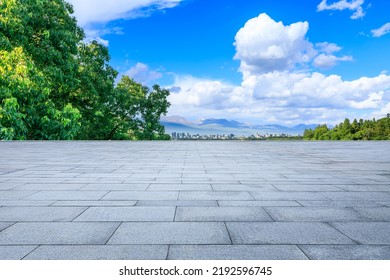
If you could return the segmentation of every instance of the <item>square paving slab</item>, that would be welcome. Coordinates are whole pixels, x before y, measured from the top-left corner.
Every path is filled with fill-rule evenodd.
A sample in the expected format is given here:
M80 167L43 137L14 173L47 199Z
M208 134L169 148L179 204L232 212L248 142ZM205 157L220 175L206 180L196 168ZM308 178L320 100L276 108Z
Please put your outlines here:
M154 222L141 222L137 223L122 223L110 240L107 244L230 244L231 242L226 228L224 223L214 222Z
M282 221L318 221L322 222L333 221L360 221L365 220L365 217L360 214L352 209L342 208L320 207L265 207L267 212L274 220L279 222ZM366 220L370 220L367 217Z
M6 142L0 144L0 259L206 259L390 259L390 156L390 141L376 142L224 141L33 141Z
M263 208L259 207L178 207L176 212L175 221L272 221L271 217L265 212Z
M175 213L175 207L91 207L77 218L75 221L173 221Z
M108 260L106 259L115 260L129 260L127 259L136 260L162 260L166 259L168 251L168 245L70 245L72 246L64 245L60 246L52 245L41 245L23 259L38 260Z
M120 223L95 223L67 222L21 222L15 224L8 228L0 232L0 245L27 245L50 244L97 244L101 245L105 244L117 228Z
M42 221L71 221L74 219L88 208L74 207L71 208L67 207L0 207L0 221L25 221L29 222Z
M344 222L342 223L333 223L333 226L346 235L352 239L360 244L379 244L390 245L390 222Z
M193 260L256 260L260 259L262 260L267 259L276 260L306 260L307 258L303 252L295 245L171 245L169 251L168 259Z
M298 245L302 250L310 259L325 260L386 260L390 259L390 246L386 246L356 245Z
M355 244L352 240L339 232L334 228L327 224L314 222L229 222L227 225L233 244Z

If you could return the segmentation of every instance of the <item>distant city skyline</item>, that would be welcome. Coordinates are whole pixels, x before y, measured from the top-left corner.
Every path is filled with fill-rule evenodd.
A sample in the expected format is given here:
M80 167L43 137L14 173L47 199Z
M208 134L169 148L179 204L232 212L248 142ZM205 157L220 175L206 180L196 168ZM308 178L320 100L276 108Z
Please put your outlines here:
M120 0L111 1L69 0L74 5L76 18L85 31L88 40L96 39L109 48L112 58L112 63L119 73L128 75L148 86L157 83L171 90L169 116L180 115L192 121L204 118L234 119L242 122L290 125L317 123L337 124L345 118L360 118L367 119L384 117L390 110L390 78L389 72L390 58L388 51L390 44L390 1L368 0L249 0L245 1L227 0L140 0L136 1Z
M289 138L293 137L293 135L282 133L268 134L270 133L261 134L257 133L250 135L246 135L224 134L196 134L172 132L170 135L172 140L265 140L269 138L276 137L285 138ZM303 135L298 135L301 136Z

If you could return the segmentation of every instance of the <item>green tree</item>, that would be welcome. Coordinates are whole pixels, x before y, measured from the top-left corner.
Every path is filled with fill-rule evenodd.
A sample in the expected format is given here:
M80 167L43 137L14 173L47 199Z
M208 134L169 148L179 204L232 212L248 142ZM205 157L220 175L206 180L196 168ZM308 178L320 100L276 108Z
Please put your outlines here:
M157 85L153 86L152 90L136 82L127 76L123 76L115 89L115 102L111 104L111 111L115 121L115 125L108 138L115 138L115 135L121 135L122 139L125 133L131 139L149 140L168 139L170 138L165 134L165 129L160 123L160 119L162 115L165 115L170 104L167 100L167 98L170 94L168 90L162 89Z
M19 139L26 139L27 129L24 122L25 115L19 111L20 107L17 101L17 99L12 97L13 98L9 98L3 99L0 105L0 139L8 140Z
M88 43L81 42L85 35L72 15L73 7L63 0L0 0L0 139L165 139L169 137L164 134L164 128L159 122L161 115L167 114L169 91L155 85L152 90L135 82L128 77L123 77L115 88L114 83L118 73L109 64L110 57L108 49L95 41Z
M305 129L303 136L303 139L306 140L313 140L314 138L314 133L313 129Z
M117 73L109 64L110 56L107 48L95 41L88 44L82 43L79 46L78 58L79 69L78 75L80 80L80 84L77 90L71 93L71 102L78 108L82 115L82 127L78 137L80 139L106 139L111 130L114 125L113 120L113 116L110 111L111 104L115 102L114 84Z
M17 47L21 47L26 55L31 58L35 65L42 73L47 81L50 85L49 92L57 108L63 108L69 101L69 93L78 87L77 71L78 65L76 58L78 52L77 45L84 37L82 29L78 27L76 19L70 15L74 12L71 5L62 0L2 0L0 3L0 37L1 49L5 49L9 51L13 48Z
M72 9L70 5L61 0L46 1L42 0L1 0L0 5L0 102L1 109L0 126L2 131L1 138L6 139L72 139L77 133L80 127L79 121L81 117L79 111L70 104L69 93L78 86L78 80L75 75L78 66L75 57L77 53L77 43L84 37L81 29L77 27L76 20L70 16Z
M77 133L80 126L79 119L81 117L77 109L73 108L70 104L66 104L61 110L56 109L54 103L50 98L49 91L49 86L42 72L39 71L35 65L23 51L22 47L16 47L12 51L0 50L0 119L1 139L13 140L14 139L72 139Z
M148 88L145 92L144 98L141 100L140 113L141 117L140 128L140 139L150 140L159 139L165 139L165 128L160 123L160 119L162 115L166 115L168 108L171 104L166 100L170 93L167 89L161 89L159 85L154 85L150 92Z
M314 130L305 130L304 137L305 140L390 140L390 113L386 117L381 119L365 120L360 119L359 122L355 119L351 125L349 119L346 119L341 123L337 125L332 129L328 129L326 125L321 125L317 126Z
M140 114L141 102L145 95L145 93L148 89L137 83L134 80L127 76L123 76L115 88L114 93L114 97L109 105L110 113L112 121L111 129L106 138L109 139L137 139L140 120L138 118Z

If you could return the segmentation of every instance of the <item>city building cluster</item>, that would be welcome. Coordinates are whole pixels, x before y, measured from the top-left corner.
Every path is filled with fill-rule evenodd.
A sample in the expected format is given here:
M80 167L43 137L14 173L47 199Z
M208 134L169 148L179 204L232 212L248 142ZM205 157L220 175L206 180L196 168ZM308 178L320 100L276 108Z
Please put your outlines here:
M181 132L172 132L171 135L171 139L174 140L264 140L272 138L289 138L294 137L294 136L287 134L282 133L280 134L271 134L267 133L263 135L257 133L253 135L247 136L242 135L240 136L233 134L208 134L210 135L193 134Z

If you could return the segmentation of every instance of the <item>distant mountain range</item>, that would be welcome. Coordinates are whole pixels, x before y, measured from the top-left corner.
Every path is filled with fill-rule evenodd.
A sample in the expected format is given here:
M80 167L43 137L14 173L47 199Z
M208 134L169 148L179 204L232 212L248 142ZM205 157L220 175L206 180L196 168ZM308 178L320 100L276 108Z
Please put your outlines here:
M253 135L257 133L261 135L270 134L279 134L302 135L305 129L314 129L318 124L308 124L310 125L300 124L292 127L288 127L276 124L258 125L250 125L233 120L221 119L205 119L198 122L192 122L180 116L169 116L161 118L161 124L165 126L166 133L171 134L172 132L204 135L217 134L234 134L239 136L243 135L246 136Z

